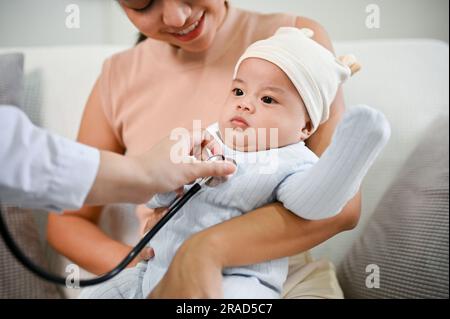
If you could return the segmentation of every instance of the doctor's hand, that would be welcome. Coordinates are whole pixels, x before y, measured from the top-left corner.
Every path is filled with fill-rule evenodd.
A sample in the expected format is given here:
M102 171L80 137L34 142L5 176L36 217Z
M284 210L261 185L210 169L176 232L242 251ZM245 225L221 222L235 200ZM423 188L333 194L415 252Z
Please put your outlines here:
M214 139L207 131L203 130L197 134L191 133L176 141L166 138L156 145L147 153L135 158L143 173L151 184L153 192L158 193L173 191L196 180L197 178L211 176L226 176L232 174L235 170L235 166L224 161L215 163L206 161L210 156L222 153L222 151L217 143Z
M177 190L184 185L190 183L200 177L215 176L226 176L234 173L236 168L232 163L224 161L204 162L209 156L208 152L214 155L221 152L218 145L207 131L204 130L196 134L190 133L177 140L173 140L167 137L158 143L145 153L137 156L125 156L110 152L102 151L100 157L100 166L93 186L86 200L86 204L93 205L97 204L128 203L140 204L145 203L155 194Z

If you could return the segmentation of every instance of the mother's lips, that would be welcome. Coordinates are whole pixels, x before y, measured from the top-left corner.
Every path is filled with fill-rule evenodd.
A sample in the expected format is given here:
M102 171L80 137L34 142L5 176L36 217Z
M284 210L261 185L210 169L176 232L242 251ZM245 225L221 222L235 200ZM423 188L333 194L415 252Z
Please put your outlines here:
M170 29L164 30L167 32L171 34L178 35L182 35L190 32L194 30L202 21L204 17L205 13L206 12L202 12L198 17L190 22L187 23L188 26L181 29L176 30L174 29Z

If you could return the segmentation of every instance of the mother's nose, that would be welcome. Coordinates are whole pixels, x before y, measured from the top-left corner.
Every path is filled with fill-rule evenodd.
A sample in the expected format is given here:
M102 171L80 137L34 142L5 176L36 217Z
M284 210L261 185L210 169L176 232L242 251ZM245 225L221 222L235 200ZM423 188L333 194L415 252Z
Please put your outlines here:
M162 20L164 24L170 27L175 27L179 28L184 26L192 13L192 9L189 4L182 0L163 0Z

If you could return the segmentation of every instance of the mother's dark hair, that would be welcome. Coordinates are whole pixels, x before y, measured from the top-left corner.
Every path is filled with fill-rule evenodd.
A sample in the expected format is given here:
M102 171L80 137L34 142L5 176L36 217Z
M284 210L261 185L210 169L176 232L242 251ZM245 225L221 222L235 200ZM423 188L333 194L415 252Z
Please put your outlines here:
M139 33L138 40L137 38L136 45L137 45L147 39L147 36L143 35L145 34Z

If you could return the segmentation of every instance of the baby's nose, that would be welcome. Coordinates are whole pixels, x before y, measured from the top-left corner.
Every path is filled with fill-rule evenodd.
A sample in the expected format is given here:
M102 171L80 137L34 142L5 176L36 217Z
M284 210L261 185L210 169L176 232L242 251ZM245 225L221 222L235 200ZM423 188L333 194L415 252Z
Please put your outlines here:
M237 105L238 110L240 110L252 113L254 112L254 108L251 104L247 103L242 103Z

